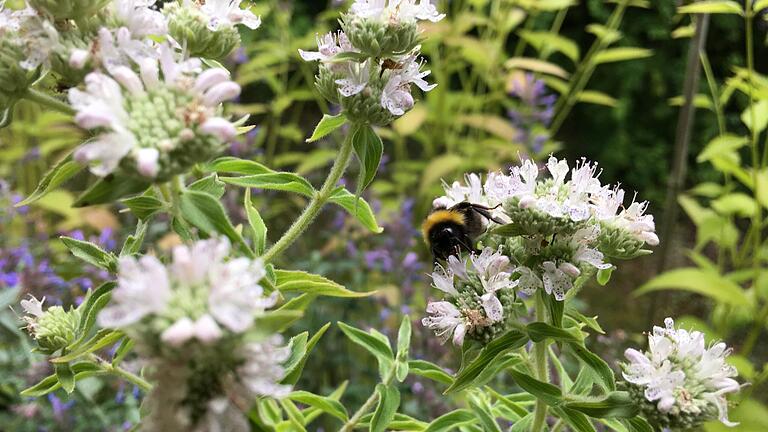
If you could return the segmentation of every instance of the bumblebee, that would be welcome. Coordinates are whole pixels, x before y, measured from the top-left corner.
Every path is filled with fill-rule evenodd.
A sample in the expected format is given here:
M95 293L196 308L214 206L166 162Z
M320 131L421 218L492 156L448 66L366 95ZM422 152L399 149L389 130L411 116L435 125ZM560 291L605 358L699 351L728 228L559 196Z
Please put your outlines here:
M443 207L438 207L432 210L422 225L422 234L432 253L434 260L446 260L449 256L458 254L462 250L468 252L476 252L475 243L477 239L486 229L485 219L503 225L505 222L491 215L492 208L464 201L449 208Z

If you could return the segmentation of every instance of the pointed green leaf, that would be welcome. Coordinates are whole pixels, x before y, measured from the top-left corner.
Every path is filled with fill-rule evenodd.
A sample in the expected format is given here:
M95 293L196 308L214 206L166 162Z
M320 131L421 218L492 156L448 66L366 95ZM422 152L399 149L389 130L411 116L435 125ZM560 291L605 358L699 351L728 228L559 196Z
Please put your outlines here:
M478 377L487 368L503 354L510 351L524 346L528 340L528 336L525 334L516 330L511 330L500 337L487 344L476 358L468 364L463 365L456 376L454 382L444 393L446 394L460 391L473 385Z
M311 406L335 417L344 422L348 421L348 414L345 407L339 402L328 397L316 395L305 391L295 391L287 396L288 399Z
M240 234L233 226L225 210L219 200L213 196L199 191L187 190L181 196L180 204L181 212L185 220L193 225L209 236L219 233L228 237L233 245L239 245L241 250L246 253L249 257L254 257L253 253L247 245Z
M311 352L314 347L330 326L330 323L327 323L317 331L309 340L306 344L303 356L293 365L289 366L285 366L285 376L281 382L284 384L295 384L299 379Z
M56 364L54 365L57 378L63 389L69 394L73 393L75 386L75 378L74 373L70 367L70 365L65 363L60 364Z
M370 423L369 432L384 432L390 423L394 418L400 403L400 394L396 386L392 385L386 385L379 383L376 387L376 392L379 396L377 405Z
M340 206L353 216L365 227L370 231L375 233L379 233L383 232L383 228L379 227L372 210L368 203L363 198L357 198L343 187L334 191L330 197L329 202L336 204Z
M366 297L375 294L377 291L367 292L357 292L349 290L337 283L318 275L299 271L279 270L275 270L277 290L284 293L293 292L302 292L325 296L349 298L355 298Z
M74 256L88 263L113 273L117 271L117 257L110 252L105 251L98 246L92 243L75 239L67 236L62 236L59 238Z
M362 193L374 179L378 169L383 153L383 142L370 125L360 125L355 130L352 138L354 149L360 163L360 167L355 196L359 197Z
M164 206L162 202L156 198L146 195L139 196L122 199L120 202L127 206L136 217L143 220L162 210Z
M346 123L348 119L343 113L333 116L325 114L321 120L318 123L311 137L306 140L308 142L314 142L326 136Z
M127 196L141 193L150 187L151 182L132 177L118 177L110 175L99 180L79 196L73 204L74 207L84 207L101 204L113 203L119 199Z
M249 224L254 234L254 241L255 253L258 255L262 255L266 249L267 239L267 234L268 230L263 219L251 200L251 190L246 188L244 206Z
M84 166L72 160L72 155L70 154L61 160L49 171L45 174L34 191L26 198L14 206L18 207L28 205L38 200L65 182L78 173L83 169Z

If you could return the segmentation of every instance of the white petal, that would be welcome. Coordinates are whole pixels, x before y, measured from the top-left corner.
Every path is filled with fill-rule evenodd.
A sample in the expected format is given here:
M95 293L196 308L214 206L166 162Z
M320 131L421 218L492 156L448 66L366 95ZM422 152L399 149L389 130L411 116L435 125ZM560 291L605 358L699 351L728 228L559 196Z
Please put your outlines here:
M194 323L194 332L197 339L206 344L209 344L221 338L223 334L223 332L214 319L209 314L205 314Z
M215 85L206 92L203 98L204 105L211 107L215 107L224 101L232 99L240 95L241 89L239 85L230 81L226 81Z
M136 154L137 171L143 176L152 178L156 177L159 170L159 165L158 161L159 157L159 151L155 148L141 148Z
M481 298L483 307L487 317L493 322L499 322L503 320L503 308L501 303L494 293L485 293Z
M166 329L161 335L161 340L175 347L179 347L195 336L195 324L188 317L183 317L175 322L175 323Z
M204 71L196 78L194 89L197 92L203 93L213 86L223 82L229 81L230 75L228 71L222 68L212 68Z
M226 142L231 140L237 136L237 129L232 123L220 117L213 117L205 121L201 126L200 130L207 134L213 135Z
M116 80L133 94L140 94L144 92L144 88L138 75L129 68L125 66L118 66L111 69L110 73Z

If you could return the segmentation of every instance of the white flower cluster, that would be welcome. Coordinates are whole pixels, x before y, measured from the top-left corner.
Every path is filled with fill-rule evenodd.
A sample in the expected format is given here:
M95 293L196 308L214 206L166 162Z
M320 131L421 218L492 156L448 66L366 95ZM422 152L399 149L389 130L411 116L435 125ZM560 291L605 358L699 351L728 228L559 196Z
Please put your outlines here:
M478 255L473 254L461 260L454 256L450 256L446 267L437 265L432 275L434 287L448 295L444 301L429 302L425 311L431 316L422 319L422 325L434 331L443 344L450 339L456 345L462 345L466 335L486 335L488 329L499 323L504 323L509 314L505 310L502 300L506 303L512 288L518 284L512 278L509 258L490 248L486 248Z
M427 20L433 22L437 22L443 19L445 15L439 13L430 0L355 0L350 9L353 14L362 17L376 20L387 23L414 22L421 20Z
M201 70L199 60L177 61L172 50L166 44L158 48L158 59L146 57L141 60L138 73L127 66L111 67L109 73L93 72L86 77L86 90L70 89L69 101L77 111L75 122L83 128L101 131L93 140L80 147L75 154L76 160L91 164L91 171L101 177L113 172L127 156L138 174L148 178L156 178L162 167L171 172L186 168L185 164L175 167L182 155L174 159L169 157L169 153L197 145L204 154L213 154L218 150L217 145L236 137L236 126L220 115L220 103L240 95L240 86L229 79L229 72L221 68Z
M672 318L666 318L664 328L654 327L652 333L648 335L649 345L648 351L642 352L631 348L626 350L625 355L629 363L624 365L623 377L628 382L639 388L644 399L660 413L666 427L678 427L668 422L685 421L684 425L679 426L693 427L704 421L716 418L728 426L738 425L727 419L728 404L725 395L740 390L740 384L732 378L738 375L735 368L725 362L731 350L722 342L707 347L702 332L676 329ZM648 415L653 418L659 416Z
M590 271L611 269L612 265L604 261L606 257L629 258L645 252L641 250L643 245L657 245L659 240L654 231L653 216L644 214L648 203L632 202L628 208L622 208L624 191L616 186L602 186L597 165L583 160L571 169L566 161L550 157L546 165L549 177L541 178L539 168L532 160L525 160L522 165L513 167L508 174L497 172L489 173L484 183L478 174L466 174L464 183L456 182L444 185L445 195L434 200L433 208L450 208L464 201L488 207L496 219L508 222L518 235L513 240L495 239L505 245L504 251L519 265L511 272L517 276L517 286L522 293L531 294L540 289L560 300L565 299L565 293L575 285L576 280L586 270Z
M136 341L139 354L151 369L150 374L157 382L150 396L152 407L151 418L147 423L156 426L170 424L189 430L194 423L215 421L225 425L234 418L230 409L225 416L220 412L228 402L226 396L249 400L258 396L282 397L290 390L290 386L279 384L284 375L283 363L290 353L279 334L256 339L255 319L276 303L276 293L267 296L259 283L267 273L262 262L243 257L229 259L230 245L226 238L199 241L189 246L178 246L173 249L173 261L166 266L154 256L120 257L117 286L112 292L112 301L97 316L99 326L124 330ZM203 421L198 409L209 409ZM210 382L218 382L222 387L210 387ZM169 423L183 420L188 423ZM205 385L205 393L199 387Z
M569 220L575 222L592 220L624 230L639 240L653 246L658 245L659 240L655 233L655 225L652 215L646 215L647 202L633 202L624 209L623 204L625 192L618 186L602 185L598 178L600 173L597 169L597 164L583 160L570 169L567 162L551 156L546 164L546 168L551 178L540 178L540 168L531 160L524 160L522 165L511 168L509 175L499 172L489 173L484 185L477 174L466 175L466 185L457 182L445 187L446 195L438 198L434 202L434 206L449 207L463 201L467 201L491 207L502 204L513 198L519 199L518 206L523 209L538 210L553 218Z
M318 61L322 63L318 84L322 92L334 103L338 99L352 117L370 116L371 105L378 105L387 111L388 116L401 116L415 105L411 90L412 84L425 92L432 90L437 84L430 85L425 79L431 72L422 70L424 61L419 59L419 47L407 41L416 39L418 30L414 27L402 30L394 29L401 23L414 24L420 20L440 21L443 17L429 1L422 0L418 3L414 0L358 0L352 6L346 21L357 20L354 26L347 23L347 31L332 32L317 38L318 51L298 51L304 61ZM355 95L362 95L364 101L373 101L373 103L355 103ZM377 32L368 28L368 24L385 26ZM321 79L324 73L331 74L328 80ZM395 39L395 41L377 40L378 37ZM376 54L372 54L370 45L376 46ZM393 37L398 31L405 33L400 37ZM352 58L336 58L346 53ZM374 120L373 123L385 123L386 120ZM388 51L379 52L387 47Z

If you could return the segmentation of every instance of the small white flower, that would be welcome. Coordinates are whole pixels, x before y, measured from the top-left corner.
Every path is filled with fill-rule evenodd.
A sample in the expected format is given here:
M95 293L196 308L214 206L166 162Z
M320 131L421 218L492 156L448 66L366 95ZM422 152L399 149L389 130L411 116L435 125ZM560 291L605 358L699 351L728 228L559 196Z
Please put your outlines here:
M138 260L129 256L120 257L117 286L112 292L112 302L99 313L97 320L100 326L111 328L120 328L128 326L137 322L148 315L162 313L165 309L172 295L169 277L165 267L158 259L147 254Z
M258 28L261 24L261 19L253 14L250 10L240 8L241 0L206 0L204 4L199 9L209 17L208 28L212 31L216 31L223 26L233 26L241 24L252 30Z
M422 325L434 331L439 340L444 344L451 338L455 346L461 346L463 343L466 330L466 325L459 310L451 303L446 301L441 301L437 302L430 302L426 308L426 312L432 316L422 318Z
M414 101L411 91L410 85L414 84L423 91L427 92L435 88L436 84L429 85L424 79L432 71L421 71L421 67L424 63L418 61L416 55L412 54L404 59L401 63L402 67L394 71L389 77L381 96L381 105L386 108L394 115L400 116L413 107Z
M358 50L354 48L343 31L339 31L336 33L330 32L322 36L317 35L316 39L318 47L318 52L299 50L300 57L306 61L316 61L327 62L331 60L338 54L344 52L357 52ZM338 64L331 67L336 69L338 71Z
M542 279L530 268L523 266L518 266L513 273L519 274L517 285L521 291L527 295L533 295L537 290L545 288L544 287Z
M168 31L168 26L165 16L160 12L152 8L155 0L114 0L110 6L114 15L120 22L124 26L136 37L141 38L151 35L160 36L166 35Z
M283 345L282 336L274 335L266 340L246 344L241 354L245 360L243 364L238 370L238 376L250 393L251 398L261 396L281 398L287 395L292 388L288 385L278 384L284 377L285 371L282 365L290 355L290 349Z
M565 300L565 293L572 288L573 284L572 278L568 275L552 261L546 261L542 263L543 272L542 279L545 291L548 294L553 294L556 300L561 301Z
M725 394L738 391L741 386L732 378L738 375L735 368L726 363L726 357L731 353L724 343L717 343L707 348L703 334L697 331L689 332L683 329L675 329L672 318L666 318L664 328L655 327L649 337L649 351L644 353L631 348L625 351L625 356L629 362L624 367L623 375L625 380L644 389L644 395L647 401L656 403L657 409L662 413L686 413L694 416L703 412L702 408L708 405L713 406L718 410L719 420L729 426L738 425L727 419L727 404Z
M440 265L437 265L431 275L433 282L434 287L448 294L454 295L458 295L458 292L454 286L454 273L450 268L446 269Z
M431 0L356 0L351 6L350 10L353 14L363 18L374 19L392 24L404 22L408 23L423 20L428 20L434 22L442 20L445 16L444 14L439 14L435 6L431 4Z
M350 97L363 91L368 84L371 72L371 60L369 59L362 63L352 62L347 62L343 64L345 71L345 77L334 81L340 86L338 90L343 97Z

